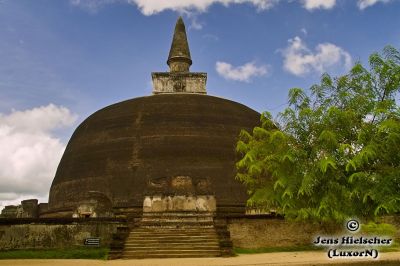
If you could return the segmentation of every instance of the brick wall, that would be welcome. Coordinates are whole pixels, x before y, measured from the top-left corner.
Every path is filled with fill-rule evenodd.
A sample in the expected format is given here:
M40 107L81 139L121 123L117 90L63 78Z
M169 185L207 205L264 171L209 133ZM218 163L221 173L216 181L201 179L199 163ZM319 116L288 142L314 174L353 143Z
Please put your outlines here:
M230 218L228 221L228 227L234 247L247 248L280 247L311 245L315 236L319 234L325 234L325 235L334 233L338 229L324 227L317 224L313 224L301 222L288 222L281 218L255 218L246 218Z
M0 250L15 249L58 248L82 246L86 237L99 237L101 246L108 246L111 242L113 233L117 232L117 227L123 225L123 222L115 221L78 221L80 222L51 223L38 222L32 223L26 223L12 224L0 223Z

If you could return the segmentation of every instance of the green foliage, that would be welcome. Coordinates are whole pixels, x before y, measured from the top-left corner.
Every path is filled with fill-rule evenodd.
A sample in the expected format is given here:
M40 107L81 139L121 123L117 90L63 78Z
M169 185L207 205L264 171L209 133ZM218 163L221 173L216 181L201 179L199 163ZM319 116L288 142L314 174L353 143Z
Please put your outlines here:
M400 52L392 47L385 47L383 55L375 53L370 56L370 70L366 70L359 62L346 75L334 78L324 73L319 84L313 85L307 93L299 88L294 88L289 91L289 106L274 119L268 111L261 114L261 126L254 128L253 132L242 131L237 146L237 151L241 157L237 163L238 173L237 178L247 186L250 197L248 204L273 209L289 218L303 220L330 221L341 222L349 217L357 217L370 220L379 215L400 212L400 109L396 100L400 93Z

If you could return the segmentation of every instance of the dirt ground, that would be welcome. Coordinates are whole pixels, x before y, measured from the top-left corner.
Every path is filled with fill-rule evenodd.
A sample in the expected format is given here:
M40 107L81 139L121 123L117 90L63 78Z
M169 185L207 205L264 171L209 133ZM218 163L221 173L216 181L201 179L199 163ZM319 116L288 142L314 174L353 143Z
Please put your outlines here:
M92 260L0 260L0 266L77 266L164 266L233 266L244 265L248 266L255 265L259 266L264 265L330 265L334 264L349 265L400 265L400 252L381 253L378 259L328 259L325 252L312 252L290 252L268 253L247 255L240 255L236 257L224 258L201 258L179 259L154 259L132 260L114 260L110 261Z

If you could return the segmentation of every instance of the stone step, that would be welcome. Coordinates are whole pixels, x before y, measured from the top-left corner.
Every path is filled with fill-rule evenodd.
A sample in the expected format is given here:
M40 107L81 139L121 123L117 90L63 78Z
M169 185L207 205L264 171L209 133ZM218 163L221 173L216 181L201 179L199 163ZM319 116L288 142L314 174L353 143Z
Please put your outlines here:
M202 216L184 215L144 215L141 220L146 219L209 219L213 220L213 216Z
M195 244L186 244L178 243L170 244L166 245L162 243L158 244L150 244L146 245L138 244L126 244L125 246L125 250L132 249L175 249L179 248L180 249L184 248L199 249L206 248L204 249L215 248L219 248L219 247L218 243L206 244L199 244L201 243Z
M186 246L167 247L163 246L151 246L147 247L125 247L123 251L124 252L136 251L139 252L150 252L157 253L160 251L169 251L174 252L183 250L195 252L200 251L220 251L220 247L216 246L192 246L194 247Z
M153 241L162 242L166 240L174 240L177 242L184 242L182 241L189 242L202 242L212 240L218 240L218 238L216 237L211 237L203 236L205 237L200 236L196 237L176 237L172 236L166 237L159 236L155 237L150 237L150 236L146 238L142 237L131 237L126 239L125 242L125 243L130 242L140 242Z
M198 238L194 239L184 238L153 238L149 239L137 238L128 238L130 239L126 239L125 243L208 243L219 242L218 238Z
M175 212L171 211L168 211L164 212L144 212L142 215L142 217L149 216L187 216L202 217L206 216L215 217L215 213L213 212L199 212L183 211L179 211Z
M179 230L169 230L169 228L165 228L164 230L155 230L151 228L145 228L142 230L133 230L128 234L135 233L148 233L167 234L182 233L191 234L195 234L212 233L216 233L217 231L211 228L201 228L196 230L192 229L192 230L184 228L180 228Z
M203 216L199 217L189 216L143 216L141 220L163 220L161 219L170 220L179 220L177 221L184 220L207 220L213 221L213 217L211 216Z
M150 241L148 240L156 241L171 240L175 240L178 242L187 240L188 241L194 241L194 242L211 240L218 239L218 237L214 236L192 236L188 237L182 236L176 236L170 235L172 236L150 236L146 237L140 236L141 237L136 236L132 236L125 239L125 242L130 241L134 241L138 242L145 241Z
M154 246L125 246L124 251L153 251L157 252L160 250L189 250L193 251L208 250L219 250L219 246L217 245L210 245L212 246L206 245L190 245L192 246L184 245L177 246L173 245L167 245L169 246L163 245L156 245Z
M214 237L218 236L218 234L210 232L200 233L202 232L192 233L183 233L185 232L179 233L161 233L147 232L149 233L143 232L133 232L126 236L128 237L133 236L140 237L159 236L170 236L185 237L208 236Z
M173 226L156 226L152 225L150 226L141 226L144 228L148 229L152 229L157 227L160 228L160 227L166 229L177 228ZM185 230L189 228L192 228L197 227L199 226L194 226L186 225L188 226L181 227L178 229ZM206 227L201 227L204 228L212 228L212 226L208 226Z
M216 234L218 232L214 230L208 230L210 229L204 230L199 230L195 231L195 230L190 231L185 229L186 228L182 228L182 229L174 231L166 230L162 231L146 230L148 231L143 230L143 231L132 230L129 234L135 233L139 233L156 234L207 234L212 233Z
M221 252L218 250L210 250L203 252L202 252L191 250L186 251L182 250L177 250L175 251L169 250L164 252L149 251L151 252L145 251L130 251L123 253L121 257L134 256L142 256L153 257L157 255L158 256L175 256L179 254L183 254L190 255L194 257L199 256L205 256L203 255L210 256L221 256Z
M187 236L196 235L213 235L217 236L217 232L215 231L188 231L184 230L176 231L167 231L163 232L147 231L134 231L136 230L129 232L128 236L133 235L183 235Z
M181 218L183 219L177 218L171 218L173 217L168 218L162 217L146 218L144 217L139 223L141 224L145 222L161 222L159 221L167 222L171 222L180 223L184 222L193 223L199 223L203 222L205 223L209 223L213 224L212 218L208 219L190 218Z
M217 239L210 239L198 241L191 241L187 240L183 241L178 239L169 239L167 240L159 240L141 241L133 240L126 241L123 247L129 244L138 245L147 245L145 246L154 245L158 245L162 244L167 245L181 244L185 244L190 245L188 244L199 245L203 244L205 245L209 245L220 244L220 241Z
M150 241L148 240L156 241L171 240L175 240L178 242L187 240L188 241L204 241L218 239L218 238L219 237L210 235L211 236L200 236L202 235L196 236L176 236L173 235L169 236L146 236L148 237L140 236L131 236L126 238L125 241L135 241L139 242L144 241Z
M166 230L162 232L152 231L151 230L147 231L131 231L130 234L134 233L145 234L156 234L171 235L175 234L186 235L202 235L207 234L218 235L216 231L214 230L205 230L191 231L187 230L184 228L182 228L182 229L174 231L170 231Z
M205 236L216 237L219 235L214 232L175 232L177 233L169 232L160 233L154 232L132 232L128 235L125 236L128 237L132 236L139 237L143 237L160 236L169 236L186 237Z
M212 224L208 224L212 226L210 227L204 227L200 226L192 227L185 228L179 227L175 224L175 226L173 227L140 227L132 229L131 230L130 232L135 231L149 231L162 232L169 231L173 232L185 230L186 231L215 231L215 229L213 225Z
M210 229L204 230L187 230L184 228L180 228L182 229L172 231L168 230L155 231L150 229L151 230L136 231L138 230L133 230L126 236L135 235L147 235L145 236L154 235L173 235L186 236L191 237L189 236L204 235L209 235L218 236L218 232L214 230L208 230Z
M128 233L137 233L135 232L141 233L152 234L150 233L157 234L164 234L168 233L170 234L187 233L196 233L200 234L207 233L216 233L216 231L212 228L163 228L162 229L156 228L141 228L140 230L138 229L134 229Z
M202 233L201 232L197 233L183 233L179 232L175 233L163 233L147 232L149 233L143 232L132 232L126 237L131 237L129 236L136 237L143 237L147 238L153 236L162 236L160 237L174 236L186 238L194 237L199 236L203 236L216 237L219 235L217 234L212 232L208 232Z
M215 257L219 257L222 255L219 253L202 254L198 254L192 253L193 254L184 253L182 254L141 254L127 255L123 255L118 258L123 259L137 259L156 258L161 258L159 259L166 258L204 258Z
M165 239L171 239L179 241L182 240L186 239L191 240L196 240L196 239L205 241L211 239L217 239L217 237L215 236L193 236L187 237L189 236L183 237L182 237L171 235L170 236L166 235L167 236L151 236L145 237L139 236L141 237L135 236L130 236L125 240L127 241L131 240L138 241L153 240L157 240L161 241Z
M140 222L140 226L143 228L194 228L213 228L213 223L211 222L200 222L196 221L190 222L184 222L164 221L163 222L157 221L149 221L143 222L144 221Z
M175 255L179 254L194 255L201 255L216 256L220 255L220 251L218 250L186 250L183 249L179 250L159 250L155 251L153 250L133 251L124 251L122 255L123 257L127 256L144 255L148 255L149 257L155 255Z
M144 237L159 236L163 236L167 237L168 236L183 237L187 237L206 236L215 237L218 235L216 234L211 232L207 232L203 233L199 232L192 233L188 232L170 233L172 232L157 233L151 232L145 233L147 232L132 232L126 237L132 237L130 236L139 237Z
M207 246L221 246L218 241L199 242L195 243L191 242L179 242L165 241L163 242L128 242L121 248L134 247L162 247L166 246L177 247L183 247L202 246L200 247Z
M128 240L124 243L127 244L141 244L139 243L147 244L151 244L151 243L155 244L160 243L173 244L175 243L180 244L180 243L184 244L188 244L192 243L194 244L205 243L210 244L215 243L219 243L221 242L217 239L213 239L209 238L211 239L201 239L194 241L189 240L185 239L184 240L180 239L165 239L159 240L161 239L155 239L143 241L133 240Z
M151 221L162 221L181 222L200 222L213 223L212 217L207 218L189 217L143 217L141 221L141 223Z

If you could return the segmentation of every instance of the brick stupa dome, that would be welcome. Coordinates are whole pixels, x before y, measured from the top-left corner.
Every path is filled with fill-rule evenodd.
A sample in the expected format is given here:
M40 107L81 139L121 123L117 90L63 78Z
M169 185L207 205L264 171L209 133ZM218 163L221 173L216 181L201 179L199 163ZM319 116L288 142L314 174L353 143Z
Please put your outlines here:
M87 198L87 194L91 191L102 193L110 200L114 213L141 212L144 197L149 191L149 184L176 176L190 177L195 186L206 180L208 193L215 196L218 212L243 212L247 197L245 187L235 179L236 171L235 167L236 157L235 148L239 133L243 129L250 130L259 123L259 113L241 104L229 100L206 95L205 84L207 74L188 72L191 61L183 22L179 19L177 24L168 62L172 72L153 73L153 95L129 100L114 104L97 111L80 124L73 134L62 157L50 190L49 199L49 210L44 216L51 217L70 216L74 212L80 201ZM172 193L161 186L157 193Z
M246 106L232 101L206 95L190 94L161 94L145 97L137 98L112 105L98 111L85 120L75 131L69 142L59 165L50 191L49 206L51 212L72 211L88 191L100 191L109 197L114 208L123 207L141 208L148 182L160 178L178 176L189 176L195 181L206 178L210 181L211 193L215 194L218 207L243 207L247 198L245 188L235 178L235 147L238 135L241 129L249 130L259 122L259 114Z

